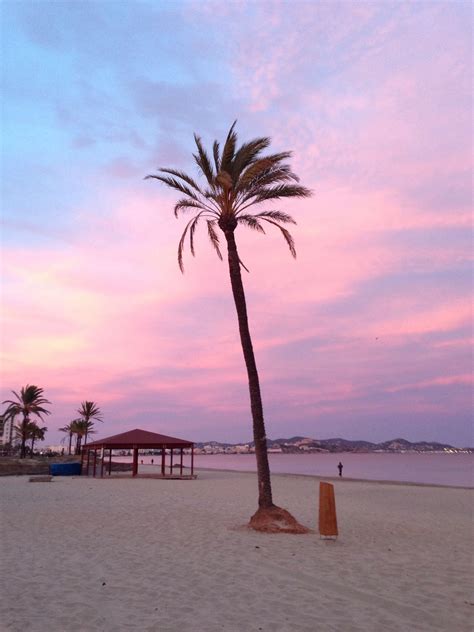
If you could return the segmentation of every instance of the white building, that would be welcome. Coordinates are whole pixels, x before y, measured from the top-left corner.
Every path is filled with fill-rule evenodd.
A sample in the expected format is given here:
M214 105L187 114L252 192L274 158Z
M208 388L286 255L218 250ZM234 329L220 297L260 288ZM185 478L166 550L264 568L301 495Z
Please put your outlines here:
M14 428L15 424L13 418L8 419L3 421L3 433L0 438L1 444L3 446L16 443L17 441Z

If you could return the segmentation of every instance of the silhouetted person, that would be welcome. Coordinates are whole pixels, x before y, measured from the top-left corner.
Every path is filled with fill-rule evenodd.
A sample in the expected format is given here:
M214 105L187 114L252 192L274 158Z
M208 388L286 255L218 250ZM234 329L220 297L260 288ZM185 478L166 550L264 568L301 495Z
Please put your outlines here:
M154 464L154 460L152 457L151 462L152 466Z
M339 462L338 467L337 465L339 472L339 476L342 477L342 474L343 466L342 462Z

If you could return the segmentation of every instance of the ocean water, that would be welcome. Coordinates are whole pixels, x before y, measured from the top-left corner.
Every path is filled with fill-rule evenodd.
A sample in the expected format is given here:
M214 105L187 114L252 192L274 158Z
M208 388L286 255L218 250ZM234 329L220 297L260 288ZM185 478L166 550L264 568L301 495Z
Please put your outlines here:
M474 454L388 454L374 453L360 454L348 453L328 454L315 453L298 455L292 454L269 454L270 468L273 473L288 473L331 477L338 476L337 464L341 461L343 465L343 477L370 480L409 482L453 486L474 487ZM256 471L255 454L229 455L218 455L195 455L194 464L196 468L226 469L240 471ZM158 472L161 456L139 456L139 471L150 472L155 468ZM185 454L183 462L185 466L190 467L190 457ZM131 457L115 458L114 460L129 461ZM174 463L179 463L179 458L175 454ZM153 457L155 465L150 465ZM169 456L167 456L167 466L169 463Z

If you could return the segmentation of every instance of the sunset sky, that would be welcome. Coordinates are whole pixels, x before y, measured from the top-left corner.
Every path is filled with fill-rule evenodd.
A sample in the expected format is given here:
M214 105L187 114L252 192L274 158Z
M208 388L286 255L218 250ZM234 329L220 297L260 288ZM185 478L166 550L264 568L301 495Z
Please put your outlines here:
M268 437L359 438L378 442L396 437L472 445L471 210L472 11L470 2L46 2L3 2L2 7L2 318L1 401L26 384L40 385L51 403L46 444L59 443L58 428L75 418L81 401L93 400L102 408L104 420L97 436L106 436L137 427L192 440L249 441L252 437L247 383L226 262L218 261L203 228L197 235L196 259L186 252L184 276L178 269L176 252L185 219L176 220L171 209L177 196L146 176L161 166L180 168L195 176L193 134L198 131L207 147L216 138L222 141L235 118L240 142L260 136L272 137L272 151L293 150L292 167L314 194L309 200L284 202L277 207L294 215L298 258L293 260L280 234L269 230L265 236L240 228L236 235L242 259L251 272L244 275L251 329L260 375Z

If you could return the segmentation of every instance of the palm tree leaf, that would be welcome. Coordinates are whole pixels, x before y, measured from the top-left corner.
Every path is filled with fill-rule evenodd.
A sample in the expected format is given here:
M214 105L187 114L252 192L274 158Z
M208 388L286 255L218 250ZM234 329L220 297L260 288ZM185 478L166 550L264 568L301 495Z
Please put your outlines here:
M158 180L162 182L171 188L175 189L195 200L199 201L198 196L188 186L172 177L163 176L159 175L147 175L144 179L154 179Z
M267 217L262 217L263 220L268 222L279 228L282 233L284 238L288 245L291 253L294 258L296 258L296 253L295 244L293 238L287 229L281 226L276 222L272 220Z
M259 153L264 150L270 145L271 139L267 137L255 139L242 145L235 154L235 157L233 163L232 175L234 183L237 182L244 169L254 162L257 158Z
M214 227L216 224L216 220L207 220L208 234L211 242L216 251L217 254L220 260L222 260L222 255L219 246L219 239Z
M308 197L311 195L311 191L305 187L300 185L282 184L275 186L261 189L255 196L255 203L261 202L269 200L278 199L289 197Z
M264 211L254 215L254 217L261 218L268 217L278 222L285 223L291 223L296 225L296 221L288 214L284 212L274 210L276 211Z
M194 189L199 193L202 194L201 188L199 186L195 181L195 180L185 173L179 170L166 168L160 168L159 171L181 179Z
M200 218L200 215L197 215L191 225L189 230L190 242L190 247L191 253L193 257L195 256L194 241L194 234L196 230L198 222Z
M237 121L235 120L232 125L228 133L224 147L222 152L221 165L221 170L226 171L230 174L232 171L232 161L234 157L237 140L237 136L234 130Z
M184 273L183 258L183 252L185 240L188 230L193 222L197 221L204 211L202 211L199 213L188 222L183 232L179 242L178 249L178 264L180 269L182 273Z
M256 216L250 215L240 215L238 218L238 223L242 223L258 232L265 234L265 231L261 225L256 218Z
M220 170L216 177L216 183L223 189L229 189L231 188L233 184L232 179L229 173L223 170Z
M192 154L197 164L206 178L210 186L213 187L214 175L212 165L208 155L204 149L202 145L201 139L197 134L193 134L198 151L198 155Z
M204 208L201 203L191 199L181 198L176 204L174 208L174 213L175 217L178 217L178 211L186 209L197 208L204 210Z
M215 171L217 174L220 170L220 159L219 150L220 146L217 140L215 140L213 144L213 154L215 167Z

